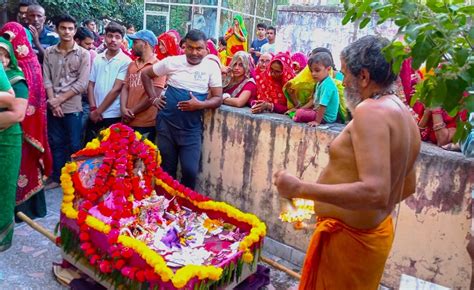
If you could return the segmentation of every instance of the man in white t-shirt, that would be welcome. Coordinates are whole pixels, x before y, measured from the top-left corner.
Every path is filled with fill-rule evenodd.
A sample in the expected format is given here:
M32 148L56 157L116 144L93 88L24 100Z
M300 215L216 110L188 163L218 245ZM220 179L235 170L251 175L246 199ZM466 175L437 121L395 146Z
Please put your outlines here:
M88 99L90 107L90 112L86 132L86 141L89 141L96 137L99 131L121 121L120 97L119 95L123 85L126 76L127 70L131 60L120 48L125 32L124 28L118 24L111 22L105 29L106 33L105 40L107 47L106 51L96 56L92 65L88 88Z
M213 109L219 107L222 102L222 81L220 68L215 62L204 57L208 54L206 34L198 30L191 30L186 34L184 55L168 57L144 70L141 75L143 85L147 94L158 109L156 124L158 139L158 145L162 158L162 168L175 179L179 158L182 175L181 183L190 188L195 187L201 153L203 120L202 115L204 109ZM167 88L164 96L157 95L155 91L151 80L157 76L167 76Z
M276 36L276 30L273 26L269 26L267 29L266 34L268 41L269 42L261 46L260 53L262 54L267 53L271 53L275 54L276 50L276 46L275 42Z

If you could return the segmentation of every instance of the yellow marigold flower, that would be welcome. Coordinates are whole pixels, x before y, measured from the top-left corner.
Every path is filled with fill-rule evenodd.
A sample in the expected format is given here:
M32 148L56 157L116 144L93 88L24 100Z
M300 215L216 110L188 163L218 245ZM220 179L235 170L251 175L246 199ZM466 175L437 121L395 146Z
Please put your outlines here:
M70 163L66 163L65 168L66 166L66 170L70 173L77 171L77 166L76 162L68 162Z
M219 268L211 266L209 268L209 279L216 281L220 279L223 271L222 268Z
M251 263L253 260L253 255L249 252L251 251L247 251L243 254L243 258L242 256L244 262L247 263Z
M137 131L135 131L135 135L137 139L137 140L141 140L143 136L142 135L142 134ZM145 142L144 142L145 144L147 143Z
M63 197L63 201L66 202L70 202L74 200L74 195L64 195Z
M241 241L239 245L239 250L244 251L248 248L248 244L246 240L247 239L245 239Z
M74 188L63 188L63 191L64 195L72 195L74 198L74 195L73 195L75 191Z
M175 276L174 276L172 280L173 285L177 288L182 288L186 285L188 281L186 281L183 279L179 277Z

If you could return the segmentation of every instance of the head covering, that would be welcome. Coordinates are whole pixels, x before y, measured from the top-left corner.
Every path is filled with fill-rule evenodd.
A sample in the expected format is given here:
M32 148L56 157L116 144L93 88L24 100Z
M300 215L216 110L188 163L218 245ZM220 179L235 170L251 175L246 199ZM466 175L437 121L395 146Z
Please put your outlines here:
M9 39L8 39L11 43L14 49L14 53L21 67L22 60L38 59L36 55L32 49L26 33L24 27L20 24L16 22L7 22L0 30L0 35L7 34Z
M168 56L172 56L179 55L180 50L179 49L179 42L177 45L175 36L171 33L165 32L158 37L158 43L155 47L155 51L158 59L163 59ZM164 45L167 51L165 54L161 53L160 48L159 50L159 45L160 41Z
M157 40L156 36L151 30L147 30L145 29L146 30L141 30L137 32L134 34L128 36L130 39L135 40L141 40L147 42L153 49L157 44Z
M300 52L295 52L291 57L292 62L294 62L298 63L299 69L300 71L306 67L307 63L307 59L306 55Z
M7 68L5 68L5 72L9 80L9 81L12 85L21 80L25 80L24 74L18 66L18 63L16 57L15 57L13 48L10 42L3 37L0 37L0 48L1 48L5 49L8 53L9 54L10 62L8 66L8 70Z
M218 54L218 52L215 46L214 42L210 41L212 40L207 40L207 48L209 49L209 53L217 56Z
M181 40L181 36L180 36L179 32L173 29L169 29L167 33L171 35L175 40L176 45L179 47L179 44Z
M233 19L238 21L240 28L241 31L237 32L240 34L244 37L247 38L248 34L243 18L240 14L236 14Z
M258 99L270 102L277 103L281 104L286 106L287 101L282 89L285 84L292 79L295 75L292 66L291 55L287 52L280 52L274 56L272 60L264 72L257 73L257 85ZM275 82L271 76L270 72L271 70L271 65L276 62L279 62L282 66L282 79L281 83Z

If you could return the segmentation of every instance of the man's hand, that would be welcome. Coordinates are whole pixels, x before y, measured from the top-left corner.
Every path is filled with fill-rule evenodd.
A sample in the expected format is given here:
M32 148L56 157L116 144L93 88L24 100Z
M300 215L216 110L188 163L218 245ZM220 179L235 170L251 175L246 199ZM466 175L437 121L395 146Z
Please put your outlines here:
M160 96L152 100L152 105L156 107L160 111L164 109L166 105L166 97L164 96Z
M301 181L300 179L289 173L285 170L278 170L274 175L274 184L277 188L278 191L281 196L290 199L297 196L298 192L300 191Z
M48 101L47 101L51 108L55 108L60 106L63 102L61 97L59 96L54 97L56 98L48 99Z
M191 99L187 101L182 101L177 104L178 109L182 111L192 111L201 110L202 108L202 102L200 101L190 92L189 94Z
M52 107L51 110L54 117L56 117L60 118L64 117L64 114L61 107L59 106L55 107Z
M96 123L100 121L102 121L103 118L100 112L99 113L97 109L95 110L91 112L90 111L89 118L90 118L92 122Z
M135 115L131 109L127 108L121 108L122 117L126 123L130 122L131 121L135 118Z
M255 49L254 48L250 48L249 52L250 54L254 54L255 53Z
M37 29L32 25L29 25L28 27L32 35L34 43L37 44L39 43L39 33Z

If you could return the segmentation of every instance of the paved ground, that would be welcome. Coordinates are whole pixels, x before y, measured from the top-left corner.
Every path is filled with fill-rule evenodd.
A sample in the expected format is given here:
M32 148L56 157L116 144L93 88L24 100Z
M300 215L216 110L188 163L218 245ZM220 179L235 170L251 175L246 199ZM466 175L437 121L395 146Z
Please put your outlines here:
M27 225L23 223L16 225L15 229L13 246L7 251L0 254L0 289L4 290L17 289L67 289L56 281L52 273L52 263L61 261L59 249L45 237L34 230ZM55 227L59 220L59 210L62 197L62 193L60 189L54 189L46 192L47 203L48 207L48 213L46 217L35 220L40 224L53 232ZM286 274L273 268L271 270L271 285L266 288L269 289L285 290L293 288L297 285L297 281ZM286 264L286 266L296 270L294 266ZM271 258L277 259L266 254Z

